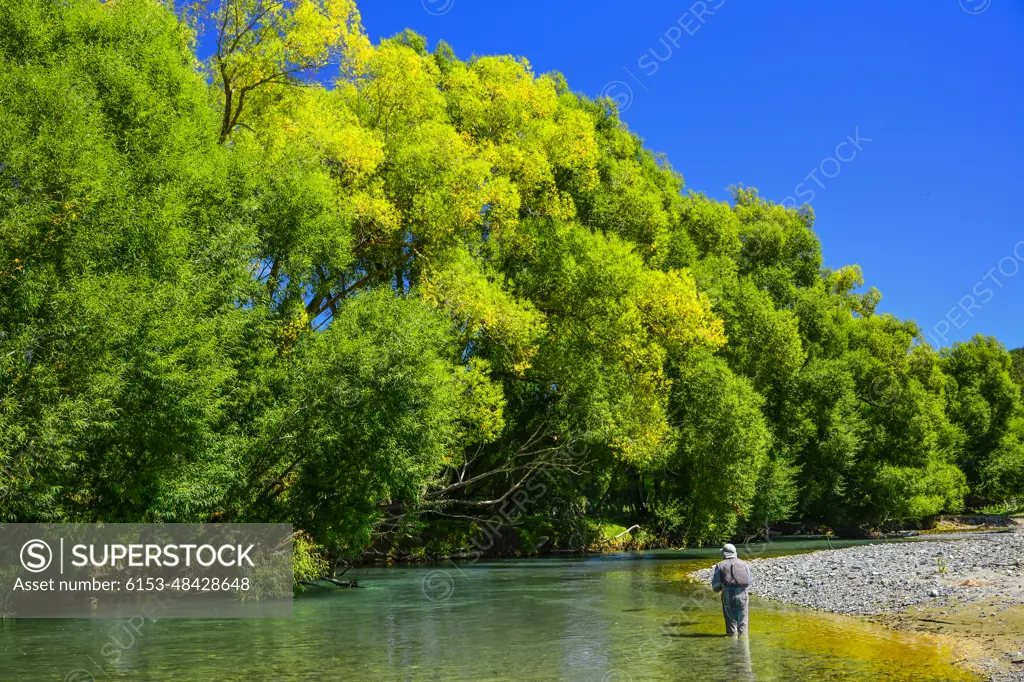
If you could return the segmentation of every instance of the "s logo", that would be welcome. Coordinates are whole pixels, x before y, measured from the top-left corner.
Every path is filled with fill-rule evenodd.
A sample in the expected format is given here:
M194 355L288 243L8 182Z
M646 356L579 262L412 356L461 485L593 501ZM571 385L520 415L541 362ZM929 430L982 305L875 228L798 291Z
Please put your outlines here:
M52 561L52 552L48 544L41 540L36 539L26 542L23 546L20 553L20 559L23 566L27 571L34 573L38 573L47 569L50 565Z

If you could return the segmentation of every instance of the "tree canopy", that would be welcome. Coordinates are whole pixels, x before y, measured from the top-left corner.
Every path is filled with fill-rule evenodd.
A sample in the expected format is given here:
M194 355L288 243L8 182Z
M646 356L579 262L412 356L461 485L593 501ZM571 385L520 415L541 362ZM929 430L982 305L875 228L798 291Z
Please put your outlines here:
M915 323L875 312L880 296L856 266L824 269L811 208L789 209L740 186L723 202L686 189L682 176L622 123L612 102L574 94L560 73L536 74L526 59L486 55L466 60L410 31L371 46L351 0L225 0L188 22L155 0L0 0L0 512L15 521L290 521L338 556L407 548L426 536L461 545L515 502L520 536L572 547L606 519L638 522L653 544L707 543L789 519L842 529L916 518L1024 495L1023 356L988 337L933 350ZM215 54L204 64L194 56L198 26L213 36Z

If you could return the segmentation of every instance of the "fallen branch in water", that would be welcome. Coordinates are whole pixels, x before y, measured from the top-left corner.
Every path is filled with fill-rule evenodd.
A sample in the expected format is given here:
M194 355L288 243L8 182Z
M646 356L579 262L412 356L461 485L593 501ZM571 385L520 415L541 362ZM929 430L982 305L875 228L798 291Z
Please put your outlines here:
M320 576L314 580L319 581L323 581L328 582L338 587L347 588L358 588L358 580L347 581L343 581L324 576ZM323 587L325 586L321 585L314 581L308 581L302 580L299 584L311 586Z
M629 533L632 531L641 528L637 523L629 528L622 532L612 538L602 540L601 544L612 542L620 537Z

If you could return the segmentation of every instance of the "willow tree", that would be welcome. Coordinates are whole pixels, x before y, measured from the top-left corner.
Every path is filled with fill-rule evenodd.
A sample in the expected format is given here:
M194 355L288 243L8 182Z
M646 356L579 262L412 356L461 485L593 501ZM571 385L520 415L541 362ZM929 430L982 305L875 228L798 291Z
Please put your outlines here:
M253 240L247 225L231 217L230 199L222 190L226 158L218 147L206 83L194 71L189 32L164 5L144 0L102 4L86 1L41 3L6 0L0 10L0 226L0 456L7 474L1 504L5 518L21 520L204 520L218 508L233 467L231 437L223 428L223 406L235 380L235 364L251 315L233 304L250 289L247 247Z

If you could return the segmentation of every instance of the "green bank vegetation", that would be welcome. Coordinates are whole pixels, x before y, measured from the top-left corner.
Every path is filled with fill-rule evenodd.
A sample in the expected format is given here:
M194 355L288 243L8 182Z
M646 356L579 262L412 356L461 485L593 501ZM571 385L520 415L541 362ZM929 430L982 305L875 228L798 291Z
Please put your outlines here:
M409 31L371 46L351 0L230 0L188 20L155 0L0 0L0 512L10 521L285 521L301 529L334 560L374 553L465 553L487 536L517 551L583 547L615 523L654 545L705 544L790 518L841 530L1019 499L1024 493L1024 427L1021 358L990 337L933 350L915 323L874 312L881 294L865 287L859 267L824 269L811 209L785 209L740 186L726 203L686 190L682 176L624 126L611 103L576 95L559 73L536 75L526 60L491 56L465 60ZM213 45L210 60L197 59L196 44Z

